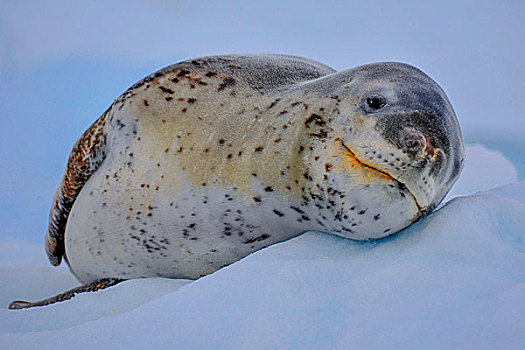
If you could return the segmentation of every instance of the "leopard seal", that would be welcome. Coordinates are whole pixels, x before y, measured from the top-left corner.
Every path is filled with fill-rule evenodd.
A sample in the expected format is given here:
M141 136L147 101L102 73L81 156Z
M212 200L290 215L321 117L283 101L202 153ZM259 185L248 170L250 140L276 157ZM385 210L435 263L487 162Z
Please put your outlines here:
M213 272L267 246L289 239L309 230L320 230L356 240L376 239L394 234L432 211L444 197L459 175L463 165L464 149L461 131L452 106L440 86L418 68L402 63L386 62L369 64L338 72L323 64L304 58L281 55L229 55L198 58L171 65L148 76L124 92L75 144L52 206L46 240L46 250L51 263L58 266L64 257L73 273L83 284L109 278L124 279L158 276L195 279Z

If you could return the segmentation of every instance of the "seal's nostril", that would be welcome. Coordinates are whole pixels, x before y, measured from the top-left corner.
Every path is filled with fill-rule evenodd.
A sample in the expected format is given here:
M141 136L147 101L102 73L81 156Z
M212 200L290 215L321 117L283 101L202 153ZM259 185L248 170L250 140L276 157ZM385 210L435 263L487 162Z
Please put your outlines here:
M411 148L419 148L422 146L421 141L419 138L411 137L405 137L405 143L406 147Z
M406 130L401 137L401 147L409 156L414 157L424 150L426 146L426 141L424 137L420 132L413 130Z

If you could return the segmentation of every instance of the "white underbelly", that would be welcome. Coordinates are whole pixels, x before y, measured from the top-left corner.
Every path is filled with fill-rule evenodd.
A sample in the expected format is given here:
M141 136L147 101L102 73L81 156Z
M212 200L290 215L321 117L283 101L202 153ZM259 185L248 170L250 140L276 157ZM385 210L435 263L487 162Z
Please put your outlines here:
M156 191L155 183L151 181L144 187L140 182L124 180L117 181L105 178L105 171L98 171L85 185L75 203L68 220L65 237L67 260L74 274L84 282L106 277L135 278L153 276L162 276L176 278L196 278L212 272L241 258L262 247L294 237L307 228L275 213L273 209L287 207L278 194L267 194L264 198L264 203L256 202L231 188L211 187L197 188L188 181L179 185L177 191Z

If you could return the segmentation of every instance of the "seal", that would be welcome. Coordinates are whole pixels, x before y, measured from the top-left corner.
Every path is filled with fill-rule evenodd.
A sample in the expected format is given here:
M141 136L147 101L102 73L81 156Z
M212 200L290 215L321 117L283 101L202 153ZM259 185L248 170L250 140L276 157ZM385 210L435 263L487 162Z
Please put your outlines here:
M388 62L370 64L339 72L323 64L303 58L283 55L231 55L204 57L174 64L148 76L124 92L75 144L53 203L45 249L52 264L57 265L65 258L73 274L83 283L100 285L101 280L109 280L111 284L124 279L158 276L195 279L213 272L262 248L289 239L309 230L320 230L356 240L376 239L394 234L431 212L440 202L458 177L463 166L464 150L460 127L448 98L438 84L420 70L407 64Z

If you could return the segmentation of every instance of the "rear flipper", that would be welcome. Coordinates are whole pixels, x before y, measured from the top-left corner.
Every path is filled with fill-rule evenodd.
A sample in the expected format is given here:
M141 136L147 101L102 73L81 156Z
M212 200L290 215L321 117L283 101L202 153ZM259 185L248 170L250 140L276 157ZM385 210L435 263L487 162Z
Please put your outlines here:
M8 309L16 310L35 307L48 305L63 301L68 300L72 298L78 294L86 292L93 292L107 288L115 285L121 282L125 281L125 279L113 278L104 278L91 283L87 284L74 288L50 298L35 302L21 301L14 301L9 305Z
M82 189L84 185L103 162L106 155L106 139L105 130L109 109L96 121L89 127L75 144L69 157L65 174L53 200L53 205L50 212L48 229L46 235L46 253L52 265L58 266L65 254L65 231L68 218L75 201Z

